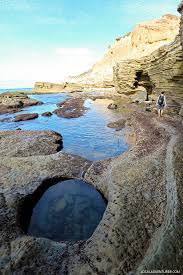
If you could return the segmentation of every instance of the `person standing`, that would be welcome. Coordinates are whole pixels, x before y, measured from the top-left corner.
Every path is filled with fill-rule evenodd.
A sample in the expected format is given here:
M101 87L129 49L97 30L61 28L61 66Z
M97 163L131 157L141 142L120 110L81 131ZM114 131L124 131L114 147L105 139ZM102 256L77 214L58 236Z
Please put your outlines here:
M164 94L164 92L162 92L161 95L160 94L157 100L157 105L156 103L158 111L158 116L161 117L163 116L164 109L166 106L166 98Z

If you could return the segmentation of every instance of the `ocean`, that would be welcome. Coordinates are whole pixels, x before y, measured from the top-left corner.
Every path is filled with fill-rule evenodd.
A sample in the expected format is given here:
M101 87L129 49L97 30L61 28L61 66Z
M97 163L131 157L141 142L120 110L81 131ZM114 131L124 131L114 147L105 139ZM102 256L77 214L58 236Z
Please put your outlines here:
M12 92L23 91L28 92L32 91L32 88L16 88L2 89L0 87L0 93L8 92Z

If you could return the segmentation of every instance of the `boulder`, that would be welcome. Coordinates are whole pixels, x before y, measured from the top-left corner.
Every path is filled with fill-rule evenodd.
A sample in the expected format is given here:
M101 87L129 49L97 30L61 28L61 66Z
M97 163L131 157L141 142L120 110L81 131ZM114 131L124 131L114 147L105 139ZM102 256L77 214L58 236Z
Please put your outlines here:
M16 122L30 120L37 118L38 118L38 114L37 113L33 113L31 114L23 114L15 116L14 122L15 121Z
M55 114L60 117L67 118L77 118L83 116L85 112L88 109L84 106L84 102L85 100L81 98L72 98L65 100L65 101L58 104L57 105L59 108L54 111Z
M132 102L137 103L142 103L146 101L147 99L147 92L145 88L143 87L138 87L140 88L136 89L135 94L131 96L131 98Z
M55 132L51 131L24 131L19 128L19 130L13 131L0 131L0 156L3 157L7 156L10 157L24 157L36 155L47 155L52 154L57 152L63 147L62 142L62 136L59 134Z
M19 112L22 108L36 105L40 105L43 104L42 102L35 99L29 98L26 94L19 92L10 93L12 92L7 92L5 93L0 94L0 114L11 113Z
M108 109L114 110L118 108L117 104L111 103L108 105Z
M107 126L107 127L117 129L115 130L120 130L125 127L126 120L122 119L119 120L114 122L110 122Z
M152 110L152 108L150 107L146 107L145 110L147 112L151 112Z
M8 105L0 104L0 115L3 114L8 113L12 113L19 112L21 110L20 107L15 106L13 107L12 107Z
M42 113L42 116L47 116L48 117L52 116L52 113L50 112L46 112Z

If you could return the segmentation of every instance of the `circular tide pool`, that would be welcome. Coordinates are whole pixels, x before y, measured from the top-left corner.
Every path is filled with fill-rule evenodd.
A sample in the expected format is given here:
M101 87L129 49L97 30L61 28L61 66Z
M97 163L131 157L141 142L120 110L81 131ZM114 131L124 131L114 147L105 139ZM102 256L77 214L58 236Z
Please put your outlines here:
M28 234L38 237L44 237L56 241L71 241L86 240L92 235L102 218L106 207L106 201L102 196L95 188L83 181L79 180L65 180L67 181L62 181L48 188L36 205L33 210L28 230Z

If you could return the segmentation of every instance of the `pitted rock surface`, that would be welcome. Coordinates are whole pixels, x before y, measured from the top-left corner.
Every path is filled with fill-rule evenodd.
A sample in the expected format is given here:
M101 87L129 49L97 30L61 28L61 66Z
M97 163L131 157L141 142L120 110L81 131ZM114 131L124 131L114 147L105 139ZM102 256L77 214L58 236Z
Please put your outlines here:
M25 157L35 155L47 155L55 153L62 149L62 136L59 134L55 132L51 131L28 131L19 130L15 131L0 131L0 156L3 157L7 156L10 157Z
M32 114L26 113L28 114L24 114L16 115L14 120L15 122L24 121L30 120L38 118L38 114L36 113L30 113Z
M25 94L20 92L16 92L10 93L12 92L7 92L5 93L0 94L0 114L9 113L13 113L18 112L23 108L25 107L37 105L41 105L43 103L39 101L28 97L29 96Z
M181 178L183 173L181 164L182 156L181 146L182 142L182 122L169 117L158 120L154 114L136 112L130 119L137 137L136 144L127 152L119 157L93 163L79 157L66 154L61 152L48 155L38 155L23 157L4 156L0 158L1 183L0 188L1 220L0 226L1 264L2 270L14 274L24 274L28 272L32 274L83 274L127 274L132 271L136 274L145 267L178 268L183 268L183 263L180 257L176 257L175 251L181 250L181 244L180 225L182 221L182 205ZM63 242L59 243L44 239L26 236L21 227L21 214L24 199L33 197L36 191L51 182L68 178L74 178L83 179L91 184L101 192L108 200L108 204L102 220L90 239L86 241L78 242L71 244ZM168 239L168 258L164 252L167 248ZM175 234L175 239L169 238ZM159 250L155 249L158 244Z
M77 118L83 116L84 114L87 109L84 105L84 101L86 101L82 98L72 98L65 100L65 101L58 104L57 105L59 108L54 111L55 114L60 117L67 118Z

